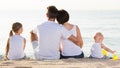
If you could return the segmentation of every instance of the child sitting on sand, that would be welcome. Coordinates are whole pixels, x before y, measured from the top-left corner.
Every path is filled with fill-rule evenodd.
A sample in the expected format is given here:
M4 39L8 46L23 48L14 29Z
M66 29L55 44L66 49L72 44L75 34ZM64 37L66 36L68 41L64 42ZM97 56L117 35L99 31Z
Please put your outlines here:
M104 38L105 37L101 34L103 33L97 32L95 36L94 37L95 43L92 45L90 58L101 58L105 59L106 58L102 53L102 49L103 49L113 54L116 52L114 51L113 51L105 46L102 42L103 42Z
M11 30L9 35L10 37L8 39L6 48L5 61L7 59L11 60L15 60L22 59L25 57L24 50L26 45L26 41L25 38L24 38L21 36L20 35L23 31L22 24L18 22L14 23L12 26L12 30ZM13 33L14 31L14 35Z

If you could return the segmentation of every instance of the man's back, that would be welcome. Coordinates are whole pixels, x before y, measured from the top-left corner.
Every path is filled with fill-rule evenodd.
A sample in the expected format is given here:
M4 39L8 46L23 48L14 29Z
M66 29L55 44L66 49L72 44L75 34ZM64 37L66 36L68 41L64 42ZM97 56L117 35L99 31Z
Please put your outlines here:
M60 58L59 45L61 38L62 37L68 38L70 35L70 34L65 32L68 31L63 29L65 28L61 28L63 27L58 24L52 21L48 21L38 26L37 28L39 40L38 43L39 41L38 45L39 43L39 59L59 59Z

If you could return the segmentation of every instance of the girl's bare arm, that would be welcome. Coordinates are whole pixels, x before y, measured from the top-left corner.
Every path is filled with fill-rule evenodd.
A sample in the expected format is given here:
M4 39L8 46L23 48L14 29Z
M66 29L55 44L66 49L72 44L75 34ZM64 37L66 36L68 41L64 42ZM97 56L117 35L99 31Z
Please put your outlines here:
M26 43L26 39L24 37L24 48L23 48L25 51Z
M9 51L9 40L8 38L7 43L5 53L5 57L6 59Z

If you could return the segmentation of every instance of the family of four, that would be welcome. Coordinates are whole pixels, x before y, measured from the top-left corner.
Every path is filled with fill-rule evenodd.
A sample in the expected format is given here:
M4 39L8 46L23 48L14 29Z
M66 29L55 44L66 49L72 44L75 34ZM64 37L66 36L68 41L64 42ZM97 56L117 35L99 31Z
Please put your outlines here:
M83 42L80 31L79 27L76 25L71 24L67 21L69 21L69 13L65 10L59 10L54 6L51 6L47 7L47 13L46 15L48 19L49 20L39 25L33 30L29 33L31 33L31 40L34 51L35 58L38 60L43 60L41 59L50 60L64 59L71 58L84 58L84 54L82 50L81 50L83 46ZM18 22L17 22L12 25L12 30L10 32L10 36L7 43L5 57L6 58L10 60L14 60L23 59L25 58L24 50L26 45L26 39L20 35L23 31L22 24ZM97 32L94 38L95 40L95 45L94 43L91 49L91 53L90 58L104 58L104 55L102 53L102 49L104 49L109 52L113 53L115 52L105 46L102 42L104 38L102 34L103 33ZM55 22L56 19L58 23Z

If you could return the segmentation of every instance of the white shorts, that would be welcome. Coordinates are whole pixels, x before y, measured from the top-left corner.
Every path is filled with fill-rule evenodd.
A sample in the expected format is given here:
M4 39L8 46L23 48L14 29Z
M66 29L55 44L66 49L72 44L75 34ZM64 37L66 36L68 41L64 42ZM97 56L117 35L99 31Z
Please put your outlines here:
M34 50L38 47L38 41L32 41L32 46Z
M39 60L43 60L47 58L48 60L54 59L56 58L50 58L48 59L48 57L43 57L38 53L40 53L39 50L40 52L39 48L38 41L32 41L32 43L31 41L34 52L35 59ZM57 57L56 59L58 59Z
M31 44L32 42L32 46L34 51L34 55L36 59L39 59L39 50L38 41L32 41Z

